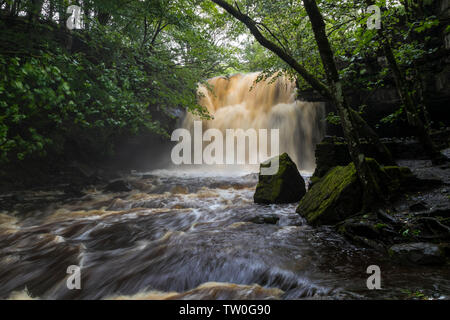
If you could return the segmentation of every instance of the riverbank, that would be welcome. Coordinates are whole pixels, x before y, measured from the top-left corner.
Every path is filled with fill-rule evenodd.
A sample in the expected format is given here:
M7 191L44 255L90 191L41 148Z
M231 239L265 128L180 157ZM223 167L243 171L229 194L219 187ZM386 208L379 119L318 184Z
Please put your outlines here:
M297 209L298 213L302 215L313 225L333 225L336 231L356 245L371 248L388 256L398 263L415 265L422 264L448 265L449 257L450 223L450 198L448 190L450 183L450 162L437 165L423 157L424 152L419 143L413 139L384 139L385 144L395 158L397 166L380 166L376 161L371 160L379 173L378 182L384 197L367 208L361 208L362 193L352 167L346 146L342 139L334 137L327 137L316 148L317 167L309 183L310 191ZM442 148L442 154L449 158L450 154L448 134L448 130L434 134L436 144ZM366 154L376 157L376 151L367 147Z

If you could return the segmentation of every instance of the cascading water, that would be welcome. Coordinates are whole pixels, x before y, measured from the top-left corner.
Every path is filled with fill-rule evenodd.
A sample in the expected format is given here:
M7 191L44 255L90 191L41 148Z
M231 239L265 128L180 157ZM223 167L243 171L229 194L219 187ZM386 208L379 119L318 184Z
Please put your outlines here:
M225 134L225 129L255 129L258 133L260 129L279 129L279 153L287 152L302 171L313 171L315 166L314 147L323 137L325 129L325 111L323 103L304 102L297 100L297 91L295 82L284 76L273 77L256 81L261 73L251 73L247 74L238 74L228 77L216 77L207 81L207 85L200 85L199 90L199 104L206 108L213 118L212 120L203 120L204 129L212 128L221 130ZM188 113L184 121L184 127L191 129L193 122L197 118Z

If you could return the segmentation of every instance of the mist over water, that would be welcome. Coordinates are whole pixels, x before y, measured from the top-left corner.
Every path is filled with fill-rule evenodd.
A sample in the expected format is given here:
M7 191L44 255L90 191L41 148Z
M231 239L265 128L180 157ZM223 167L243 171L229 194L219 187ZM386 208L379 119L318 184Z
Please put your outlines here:
M313 171L315 167L314 147L323 138L325 131L325 111L323 103L304 102L297 100L297 91L295 82L284 76L274 77L257 81L261 73L251 73L247 74L236 74L229 77L218 77L208 80L206 85L199 86L199 104L206 108L213 118L212 120L203 120L203 129L219 129L225 137L226 129L254 129L259 133L259 129L279 129L279 154L287 152L301 171ZM184 128L192 129L193 123L196 117L188 113L183 124ZM260 153L261 162L267 159Z

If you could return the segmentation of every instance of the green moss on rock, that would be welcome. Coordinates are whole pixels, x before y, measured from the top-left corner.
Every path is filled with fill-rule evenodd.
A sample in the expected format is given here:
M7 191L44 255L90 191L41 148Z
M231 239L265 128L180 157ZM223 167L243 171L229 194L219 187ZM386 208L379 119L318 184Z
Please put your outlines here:
M279 156L279 171L274 175L259 175L259 181L254 196L254 202L261 204L270 204L291 203L299 201L306 193L305 183L297 168L296 164L291 160L287 153L285 153ZM268 167L270 162L261 163L261 167Z
M323 224L331 224L342 220L353 214L359 210L361 206L361 198L362 194L357 177L355 168L353 163L345 167L338 166L331 169L320 181L316 182L301 201L296 211L308 220L310 224L318 225Z
M346 166L338 166L333 168L321 179L313 184L311 188L301 201L296 212L306 218L309 223L314 225L333 224L344 220L360 211L362 207L362 188L358 179L354 164L352 163ZM366 158L367 165L370 167L372 178L377 188L388 197L394 195L400 188L405 178L412 175L409 169L395 166L381 167L375 159Z

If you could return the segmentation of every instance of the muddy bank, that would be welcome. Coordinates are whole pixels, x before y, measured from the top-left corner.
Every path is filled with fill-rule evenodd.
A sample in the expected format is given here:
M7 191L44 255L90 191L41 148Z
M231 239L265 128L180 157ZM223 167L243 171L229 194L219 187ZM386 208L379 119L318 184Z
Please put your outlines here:
M381 166L382 174L390 176L390 182L385 186L381 180L381 188L385 194L385 200L375 204L363 211L358 203L362 196L355 173L351 171L346 145L339 138L328 137L316 147L316 156L318 165L312 177L309 185L317 199L302 200L297 211L305 216L310 223L317 225L333 225L335 230L357 245L371 248L390 256L395 262L411 264L430 264L445 265L449 262L450 218L450 197L449 193L450 179L450 162L435 166L423 157L423 151L418 143L412 139L402 140L389 139L387 145L395 157L398 166ZM328 201L332 194L335 200L332 208L322 214L320 210L325 210L324 203L317 204L317 211L311 210L314 201L321 201L320 197ZM440 133L437 143L442 147L448 147L448 131ZM343 179L349 179L347 185L344 184L334 191L330 183L342 184ZM441 150L448 159L450 155L450 149ZM369 155L376 156L375 150L367 149Z

